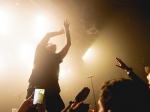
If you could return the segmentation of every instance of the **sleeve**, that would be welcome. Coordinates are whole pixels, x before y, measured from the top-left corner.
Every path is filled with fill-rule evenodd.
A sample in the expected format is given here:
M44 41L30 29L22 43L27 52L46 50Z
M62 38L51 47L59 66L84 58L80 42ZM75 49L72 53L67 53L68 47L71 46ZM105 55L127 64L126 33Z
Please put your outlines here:
M129 75L128 73L129 78L133 81L139 86L142 88L148 88L148 85L140 78L132 71L130 71Z
M137 96L141 96L137 98L141 99L140 100L140 102L142 102L144 106L145 107L141 107L145 109L144 110L145 112L149 112L150 106L149 107L150 101L150 90L147 84L142 80L132 71L128 74L132 81L134 82L135 86L134 86L136 91L137 90L138 90L137 94L134 95ZM142 93L142 97L141 95ZM146 110L148 111L145 111Z

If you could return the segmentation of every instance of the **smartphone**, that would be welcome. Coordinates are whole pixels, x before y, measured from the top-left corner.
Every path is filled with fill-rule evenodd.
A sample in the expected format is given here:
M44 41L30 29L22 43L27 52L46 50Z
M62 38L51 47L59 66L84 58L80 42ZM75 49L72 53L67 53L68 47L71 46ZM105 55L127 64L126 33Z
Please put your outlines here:
M34 93L33 104L34 105L38 104L42 104L43 102L45 91L45 89L41 87L35 87Z

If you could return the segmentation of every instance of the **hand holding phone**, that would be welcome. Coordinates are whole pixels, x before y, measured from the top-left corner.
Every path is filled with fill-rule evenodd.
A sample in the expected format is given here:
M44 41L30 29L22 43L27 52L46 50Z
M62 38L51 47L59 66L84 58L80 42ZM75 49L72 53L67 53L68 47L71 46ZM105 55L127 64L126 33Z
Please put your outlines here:
M35 87L34 93L33 104L33 105L42 104L43 102L45 91L45 89L41 87Z

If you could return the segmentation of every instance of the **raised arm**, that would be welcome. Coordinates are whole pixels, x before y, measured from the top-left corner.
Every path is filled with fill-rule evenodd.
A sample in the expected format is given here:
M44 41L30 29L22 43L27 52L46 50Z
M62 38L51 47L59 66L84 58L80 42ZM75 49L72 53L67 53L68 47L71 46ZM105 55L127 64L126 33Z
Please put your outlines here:
M148 85L141 79L132 71L132 68L128 67L121 59L117 58L116 59L118 63L116 66L127 72L128 75L130 79L136 82L141 86L146 87L148 87Z
M65 20L64 23L64 27L66 35L65 37L67 37L65 39L66 43L62 50L60 51L61 59L61 60L66 56L71 45L70 33L69 28L70 22L69 24L68 20Z
M39 44L45 46L46 46L50 38L54 37L55 36L60 35L64 33L64 29L62 28L60 31L50 32L46 34L40 42Z

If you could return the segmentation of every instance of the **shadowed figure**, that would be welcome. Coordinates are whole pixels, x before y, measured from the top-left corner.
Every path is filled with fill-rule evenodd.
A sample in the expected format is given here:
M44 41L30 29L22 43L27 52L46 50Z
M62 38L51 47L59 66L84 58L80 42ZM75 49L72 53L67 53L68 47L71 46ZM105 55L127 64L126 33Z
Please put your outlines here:
M59 65L63 60L65 56L66 56L71 45L71 42L69 28L70 23L66 20L64 22L64 28L63 28L59 31L47 33L37 46L35 53L34 66L33 70L29 79L29 86L27 90L27 94L26 98L27 98L31 95L34 90L34 87L37 86L43 87L47 90L45 90L46 110L49 112L59 112L65 107L64 104L64 103L59 94L60 92L60 87L58 82L59 74ZM50 44L48 43L50 39L51 38L55 36L63 34L64 33L65 33L66 41L66 43L62 50L60 52L56 53L57 47L55 44L50 43ZM36 108L34 107L30 107L27 112L37 112Z

